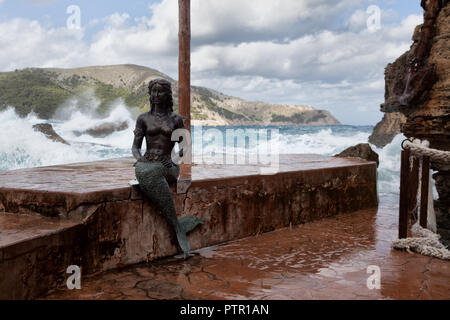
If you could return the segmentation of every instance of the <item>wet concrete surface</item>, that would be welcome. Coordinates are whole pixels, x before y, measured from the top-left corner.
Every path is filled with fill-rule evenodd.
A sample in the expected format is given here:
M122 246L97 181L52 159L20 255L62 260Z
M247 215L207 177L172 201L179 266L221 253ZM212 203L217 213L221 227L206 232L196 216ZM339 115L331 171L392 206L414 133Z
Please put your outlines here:
M101 274L82 277L82 290L68 290L65 286L52 291L42 299L450 299L450 262L392 249L389 242L397 236L398 198L382 198L378 208L330 217L325 219L267 233L218 246L200 249L187 262L178 256L106 272ZM379 267L381 288L368 289L367 280L374 274L370 266Z
M131 157L91 162L60 165L44 167L15 170L0 173L0 191L11 189L21 192L27 191L64 193L65 195L74 193L79 194L101 192L103 193L108 190L129 189L129 181L135 178L134 167L135 159ZM368 162L364 160L355 158L341 158L325 156L314 154L282 154L277 158L278 162L272 163L276 169L273 173L288 173L294 171L308 172L309 171L350 167L367 166ZM213 159L194 157L192 169L192 181L210 181L259 175L261 169L268 166L251 164L235 165L218 164L210 163Z
M0 249L5 246L10 246L23 241L30 241L33 239L38 238L53 233L60 232L65 229L72 227L78 223L67 220L49 218L39 215L20 215L8 213L0 213Z

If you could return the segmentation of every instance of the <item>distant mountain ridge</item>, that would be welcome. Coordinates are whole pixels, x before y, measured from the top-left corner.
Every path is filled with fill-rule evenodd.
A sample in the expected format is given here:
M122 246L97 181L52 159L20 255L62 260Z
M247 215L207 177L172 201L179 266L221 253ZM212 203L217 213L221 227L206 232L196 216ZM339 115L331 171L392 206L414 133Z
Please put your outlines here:
M12 105L18 114L24 116L32 111L42 118L47 119L53 117L57 108L75 97L79 106L84 107L92 106L92 99L96 100L98 104L97 109L100 113L107 113L116 99L123 99L128 108L137 114L148 110L149 106L147 87L149 81L156 78L164 78L172 82L174 101L174 109L178 111L178 82L157 70L141 66L126 64L128 65L96 66L70 69L48 68L30 68L8 72L0 73L0 110ZM229 96L208 88L192 86L191 97L191 117L193 124L210 125L316 125L341 124L328 111L315 109L309 106L299 106L272 104L261 102L248 102L240 98Z

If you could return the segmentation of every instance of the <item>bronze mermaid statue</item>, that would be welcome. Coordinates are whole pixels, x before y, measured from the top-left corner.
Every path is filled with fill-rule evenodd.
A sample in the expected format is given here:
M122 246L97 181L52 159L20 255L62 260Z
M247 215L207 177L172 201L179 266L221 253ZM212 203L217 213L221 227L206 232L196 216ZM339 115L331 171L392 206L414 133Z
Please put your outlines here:
M183 117L173 112L173 104L172 91L170 82L164 79L155 79L149 82L150 110L137 118L132 149L132 154L136 158L135 169L136 178L143 193L157 206L174 230L179 244L184 254L184 259L189 258L190 248L186 234L192 230L198 225L203 223L201 219L193 216L188 216L178 220L174 203L169 185L177 181L180 170L180 166L172 161L171 154L176 142L181 142L182 137L177 141L172 141L172 134L174 130L184 128ZM141 148L144 136L146 140L146 151L144 155L141 154Z

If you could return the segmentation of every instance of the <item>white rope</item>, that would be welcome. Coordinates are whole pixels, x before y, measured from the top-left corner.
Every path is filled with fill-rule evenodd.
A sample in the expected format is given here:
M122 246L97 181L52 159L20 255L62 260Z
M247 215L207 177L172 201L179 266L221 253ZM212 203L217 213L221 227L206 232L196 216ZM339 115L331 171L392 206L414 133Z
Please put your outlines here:
M414 139L413 141L406 140L403 146L406 149L410 150L413 154L423 156L428 156L431 160L435 162L446 163L450 163L450 152L436 149L429 148L429 142L425 140L422 141L418 139Z
M409 251L413 251L423 255L434 257L446 260L450 260L450 252L439 240L441 236L422 227L417 223L412 226L411 231L415 237L408 238L404 239L394 239L392 242L392 247L396 249L401 249Z

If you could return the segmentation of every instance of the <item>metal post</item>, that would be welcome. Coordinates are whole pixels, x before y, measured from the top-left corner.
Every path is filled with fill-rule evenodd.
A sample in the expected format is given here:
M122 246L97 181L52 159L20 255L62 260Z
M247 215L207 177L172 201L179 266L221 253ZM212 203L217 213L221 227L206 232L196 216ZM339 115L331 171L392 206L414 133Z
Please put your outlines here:
M184 124L187 130L191 133L190 112L190 42L191 38L190 23L190 0L179 0L179 76L178 89L179 109L179 113L184 119ZM183 158L183 162L180 166L180 176L177 183L177 193L186 193L191 183L191 165L192 163L191 152L187 152ZM193 150L192 149L192 145L188 146Z

